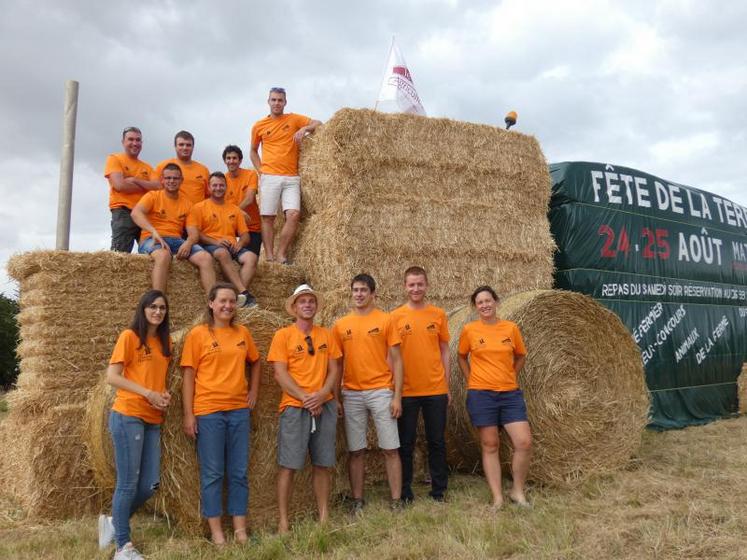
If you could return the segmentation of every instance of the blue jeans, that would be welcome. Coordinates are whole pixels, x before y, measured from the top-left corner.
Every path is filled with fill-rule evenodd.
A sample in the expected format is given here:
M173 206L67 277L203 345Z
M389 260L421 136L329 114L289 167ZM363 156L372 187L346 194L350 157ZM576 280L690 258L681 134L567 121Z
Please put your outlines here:
M161 244L154 241L153 237L149 237L138 243L138 254L150 254L155 251L162 248ZM175 254L185 242L185 239L174 237L161 237L168 246L172 254ZM203 250L201 246L195 243L191 248L189 257Z
M111 410L109 417L109 429L111 433L114 447L116 474L116 484L112 506L112 513L116 544L118 549L130 541L130 529L129 520L132 515L159 487L160 458L160 425L147 423L136 417L127 416Z
M246 515L249 494L247 473L248 469L250 425L250 408L223 411L197 416L197 450L200 469L201 504L202 515L208 518L222 515L222 495L224 472L227 479L227 514L234 516Z

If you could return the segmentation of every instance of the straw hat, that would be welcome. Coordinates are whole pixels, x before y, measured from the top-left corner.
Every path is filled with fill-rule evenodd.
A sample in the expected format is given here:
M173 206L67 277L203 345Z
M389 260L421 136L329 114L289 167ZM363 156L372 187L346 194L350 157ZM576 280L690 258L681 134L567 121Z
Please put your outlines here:
M291 296L286 299L285 308L288 314L294 317L296 316L293 306L300 295L310 294L315 296L317 304L317 312L322 308L323 302L321 295L317 292L308 284L301 284L296 288Z

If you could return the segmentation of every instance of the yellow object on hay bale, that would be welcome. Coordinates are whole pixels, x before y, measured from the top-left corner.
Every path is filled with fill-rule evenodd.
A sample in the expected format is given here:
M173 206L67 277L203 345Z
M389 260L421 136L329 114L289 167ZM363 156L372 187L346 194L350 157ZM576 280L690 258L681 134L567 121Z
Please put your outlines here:
M266 362L267 353L275 331L288 324L288 320L274 313L255 309L238 311L237 322L246 325L251 332L262 358L261 378L259 399L252 415L249 474L249 523L253 528L274 525L277 521L276 477L277 473L276 450L278 418L278 407L281 391L274 379L272 365ZM162 430L162 443L163 449L161 487L157 497L157 508L189 534L200 535L205 531L200 514L199 473L194 441L185 436L182 427L182 407L181 394L182 374L179 362L184 336L180 334L175 337L174 359L169 370L169 389L172 394L172 400ZM316 508L311 487L310 468L295 476L293 498L290 505L292 514L303 514Z
M388 309L401 299L404 268L415 263L425 267L429 274L431 302L448 309L460 304L476 285L488 283L502 286L507 293L552 286L553 244L547 219L550 181L545 159L535 138L482 125L402 114L388 114L365 110L342 109L302 144L301 165L305 216L298 242L296 259L316 289L325 292L347 286L353 275L363 271L373 274L379 285L377 291L381 306Z
M631 335L617 316L589 297L576 293L558 290L540 290L515 295L500 302L498 317L518 323L528 350L526 363L518 379L524 392L534 443L534 454L528 478L541 483L564 484L583 480L594 474L613 471L624 466L639 448L643 430L648 422L649 396L646 388L640 352ZM463 378L456 365L452 372L452 390L457 409L452 416L460 419L453 437L464 440L475 437L466 425ZM462 327L470 319L468 311L462 310L450 319L453 352ZM480 463L479 442L461 446L462 462L468 466ZM510 462L510 449L504 432L501 437L503 462ZM456 389L463 393L456 398Z
M738 408L738 412L741 414L745 414L747 411L747 363L744 363L740 374L737 379Z

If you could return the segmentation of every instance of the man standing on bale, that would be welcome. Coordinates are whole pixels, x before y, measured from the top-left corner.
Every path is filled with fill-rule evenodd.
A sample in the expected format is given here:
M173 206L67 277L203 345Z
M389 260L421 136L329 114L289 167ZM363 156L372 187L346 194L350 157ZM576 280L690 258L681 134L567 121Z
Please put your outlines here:
M148 192L141 198L132 211L131 218L142 230L138 253L150 255L154 262L152 277L152 288L166 293L167 282L172 255L179 259L186 259L199 270L201 283L207 295L216 280L211 255L198 245L199 231L193 226L187 229L187 239L183 238L187 217L193 204L179 191L183 179L180 167L173 163L168 163L163 168L161 175L162 190Z
M314 318L322 304L320 296L306 283L296 288L285 304L286 311L295 318L295 323L276 332L271 343L267 360L273 363L275 379L283 390L281 399L277 451L279 468L277 484L278 488L279 532L285 533L289 531L288 508L295 472L303 469L307 454L311 455L313 489L317 504L320 524L328 520L329 497L331 484L331 469L335 466L336 442L337 403L333 396L339 382L337 361L342 354L330 331L314 324Z
M341 318L334 324L333 333L343 353L342 398L344 420L349 456L349 473L352 496L352 513L361 513L365 503L363 498L368 419L370 414L374 420L379 446L383 452L390 491L392 510L401 508L402 472L398 449L400 445L397 428L397 419L401 415L403 375L400 347L401 340L391 316L377 308L374 301L376 285L374 280L369 274L359 274L352 279L351 286L353 308L349 314Z
M244 307L256 306L256 298L248 292L249 273L252 268L252 254L247 248L250 238L242 212L238 207L225 201L226 179L222 172L213 172L209 177L210 198L192 206L187 219L187 228L194 227L199 231L199 242L219 263L224 276L239 292L237 304ZM233 266L232 260L236 260L240 267L238 273Z
M161 188L160 182L151 180L153 170L151 166L138 158L142 148L142 133L138 127L126 127L122 134L122 145L124 150L122 153L110 154L106 160L104 174L108 181L110 189L109 196L109 207L112 215L111 224L112 235L111 250L121 252L129 253L140 235L140 228L131 220L131 211L143 195L148 191Z
M274 87L270 91L268 101L270 114L253 125L251 136L251 161L260 174L259 190L260 196L260 211L262 222L262 238L265 249L265 258L269 261L276 260L282 264L287 264L289 249L296 232L300 217L300 178L298 174L298 148L304 136L314 131L322 122L308 117L292 113L285 114L284 109L287 103L285 88ZM280 202L286 218L281 232L277 257L274 253L274 223ZM259 149L262 145L262 154L260 159Z
M422 267L412 266L405 271L404 281L407 303L393 311L391 315L402 340L401 351L404 367L404 382L402 404L402 414L398 421L402 467L402 499L406 502L412 501L413 457L419 413L422 409L428 449L428 462L431 479L431 498L437 501L443 501L448 479L445 445L445 433L447 406L450 401L449 382L449 341L448 322L444 310L426 302L428 283L426 271Z
M204 200L209 196L207 192L209 172L207 167L196 161L192 160L192 156L194 148L194 136L188 131L182 130L176 133L174 140L174 145L177 157L162 161L156 166L156 176L160 176L165 165L172 163L179 165L182 171L183 177L183 183L181 189L182 195L186 197L193 205Z
M250 251L246 282L248 286L254 276L261 248L261 225L257 201L258 177L255 170L242 168L240 166L243 159L243 152L238 146L230 145L224 149L222 156L228 171L226 175L227 188L224 201L238 206L243 212L250 238L250 242L247 247Z

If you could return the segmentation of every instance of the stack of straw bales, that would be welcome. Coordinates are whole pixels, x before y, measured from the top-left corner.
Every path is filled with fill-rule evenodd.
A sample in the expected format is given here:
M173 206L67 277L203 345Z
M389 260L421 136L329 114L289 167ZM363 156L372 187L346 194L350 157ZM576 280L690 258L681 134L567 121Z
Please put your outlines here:
M402 114L384 114L366 110L342 109L304 143L301 164L305 218L295 257L317 289L330 293L345 287L353 275L366 270L379 282L379 301L386 308L401 300L402 273L406 267L417 263L428 270L431 282L429 294L433 302L449 310L462 303L475 286L486 283L499 286L505 293L551 287L554 245L546 218L550 192L550 181L544 157L535 138L488 126ZM327 299L332 303L324 313L327 320L339 316L347 307L347 301L332 294Z
M747 363L744 363L740 374L737 379L738 410L739 414L745 414L747 411Z
M613 471L625 465L639 448L642 434L648 419L649 403L640 352L631 335L616 315L588 297L577 293L557 290L540 290L515 295L502 302L498 312L500 317L518 323L528 350L526 363L519 377L519 384L524 391L534 442L534 454L529 475L533 481L551 484L566 484L583 480L594 474ZM465 383L456 363L458 337L465 323L472 319L468 307L450 315L449 325L453 338L451 347L454 366L451 377L452 392L456 405L449 421L450 443L457 447L461 468L475 468L480 463L480 447L465 410ZM510 462L510 447L504 444L502 452L504 462ZM509 439L503 434L502 444Z
M129 323L140 295L150 287L152 263L148 257L110 252L76 253L57 251L38 251L15 256L8 262L8 272L19 283L21 311L18 318L22 343L18 346L21 368L16 390L9 395L11 412L0 428L8 432L24 425L24 435L18 438L14 451L19 460L6 462L4 478L19 481L11 486L30 514L45 517L63 517L100 509L102 500L83 441L84 413L90 392L102 375L118 335ZM189 263L175 262L171 273L169 295L172 330L189 325L206 304L196 271ZM299 268L262 263L252 286L262 307L280 311L286 296L304 278Z

